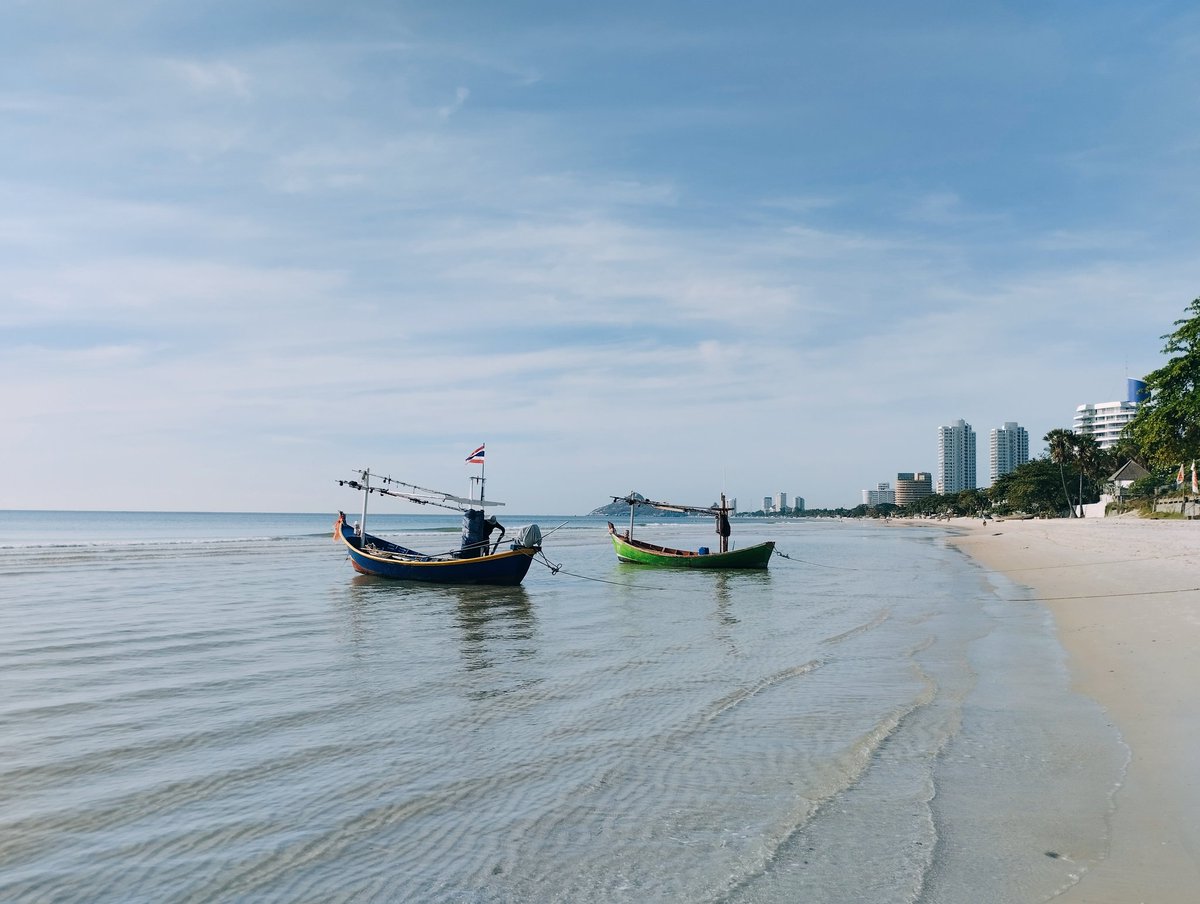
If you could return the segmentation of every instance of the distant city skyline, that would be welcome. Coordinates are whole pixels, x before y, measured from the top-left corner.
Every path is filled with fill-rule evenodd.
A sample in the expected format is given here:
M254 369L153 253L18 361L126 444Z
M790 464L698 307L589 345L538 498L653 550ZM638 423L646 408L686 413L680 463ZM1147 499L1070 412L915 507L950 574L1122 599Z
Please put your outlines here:
M1000 476L1046 452L1044 440L1039 437L1035 452L1031 451L1028 429L1016 421L1005 421L1002 426L989 431L987 483L979 482L978 438L970 424L961 418L937 428L937 446L933 458L937 463L932 492L954 492L966 488L986 488ZM1101 448L1112 448L1125 425L1132 419L1140 402L1146 398L1146 384L1142 379L1126 378L1124 399L1110 402L1079 404L1074 411L1072 429L1076 433L1095 436ZM860 490L861 504L876 504L885 498L882 494L886 482L878 482L874 490L865 488ZM965 486L973 463L976 483ZM957 489L948 490L940 489L946 480L942 468L949 477L949 484Z

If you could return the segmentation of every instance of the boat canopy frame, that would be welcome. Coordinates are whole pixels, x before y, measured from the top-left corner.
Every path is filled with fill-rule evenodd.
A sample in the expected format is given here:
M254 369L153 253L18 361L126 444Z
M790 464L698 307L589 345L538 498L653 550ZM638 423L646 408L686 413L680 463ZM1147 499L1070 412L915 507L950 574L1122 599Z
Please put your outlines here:
M728 545L731 529L728 517L733 508L727 504L725 494L721 492L719 505L711 506L692 506L646 499L632 491L624 496L612 496L613 502L622 502L630 506L630 520L627 538L633 540L634 517L638 505L644 505L664 511L713 516L716 520L716 532L720 538L720 549L722 553L728 552Z

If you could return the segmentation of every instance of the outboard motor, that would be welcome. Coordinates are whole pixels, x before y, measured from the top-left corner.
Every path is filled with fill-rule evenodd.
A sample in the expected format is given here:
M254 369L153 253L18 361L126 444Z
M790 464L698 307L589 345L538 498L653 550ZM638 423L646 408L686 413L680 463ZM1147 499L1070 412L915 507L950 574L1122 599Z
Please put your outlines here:
M512 549L536 549L541 547L542 543L542 535L538 524L532 524L523 527L512 544Z

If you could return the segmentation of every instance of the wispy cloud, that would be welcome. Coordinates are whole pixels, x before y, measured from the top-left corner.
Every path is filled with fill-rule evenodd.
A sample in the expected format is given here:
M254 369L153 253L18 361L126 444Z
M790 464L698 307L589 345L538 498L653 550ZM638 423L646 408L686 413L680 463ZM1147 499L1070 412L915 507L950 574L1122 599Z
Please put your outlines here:
M246 72L231 63L224 61L203 62L192 60L168 60L163 61L163 66L168 73L181 81L190 89L201 94L223 96L245 101L251 100L250 80Z
M1191 43L1181 37L1151 63L1144 50L1190 20L1145 12L1141 40L1122 41L1103 11L1084 20L964 10L945 20L878 7L872 17L774 7L765 19L724 12L642 7L565 11L553 26L500 6L471 17L358 5L333 22L314 10L214 22L152 4L119 3L100 24L103 41L27 9L6 42L15 78L0 97L6 158L0 166L0 391L10 428L0 440L0 456L20 472L50 462L66 476L55 499L13 487L7 505L321 509L337 504L326 482L351 459L458 480L462 444L488 440L500 479L522 507L580 512L629 487L696 500L724 475L744 499L785 488L817 505L854 504L859 488L932 464L935 426L960 416L985 429L1015 418L1037 435L1066 422L1078 402L1105 398L1158 361L1159 338L1193 295L1196 229L1189 209L1195 98L1161 88L1186 69ZM179 468L196 475L183 496L158 491ZM269 487L243 477L267 463L281 478Z
M469 89L459 86L455 92L455 99L453 103L439 108L438 112L438 116L443 119L447 119L459 110L465 103L470 95Z

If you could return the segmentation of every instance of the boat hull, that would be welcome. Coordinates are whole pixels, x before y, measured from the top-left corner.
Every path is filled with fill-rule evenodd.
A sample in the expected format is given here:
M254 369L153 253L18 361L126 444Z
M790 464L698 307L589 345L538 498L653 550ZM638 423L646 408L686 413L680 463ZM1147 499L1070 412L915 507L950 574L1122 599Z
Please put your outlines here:
M771 541L732 551L703 554L688 550L681 550L658 546L635 540L629 541L613 531L609 531L619 562L666 567L701 569L766 569L774 550L775 542Z
M478 585L515 586L521 583L540 547L523 547L471 558L454 558L425 556L367 533L364 545L351 527L340 516L335 524L334 539L343 544L355 570L361 573L391 579L450 585Z

